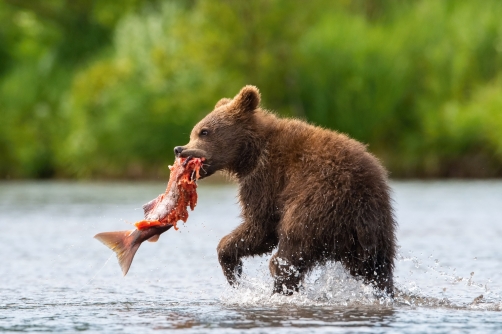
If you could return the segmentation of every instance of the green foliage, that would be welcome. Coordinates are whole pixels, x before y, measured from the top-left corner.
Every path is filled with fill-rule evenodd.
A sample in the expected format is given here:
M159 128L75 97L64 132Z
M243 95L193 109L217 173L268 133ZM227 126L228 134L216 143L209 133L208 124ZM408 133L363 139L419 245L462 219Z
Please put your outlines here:
M172 149L176 143L181 144L187 142L191 127L203 115L200 111L207 105L208 97L197 92L204 91L204 69L187 59L180 58L179 54L185 47L183 40L177 36L176 27L180 15L176 6L168 4L159 12L153 12L145 17L134 15L124 18L116 30L112 56L92 64L77 74L70 92L68 104L66 108L69 121L69 137L60 150L60 161L64 169L80 177L125 175L132 176L154 175L167 170L167 164L173 161Z
M368 144L395 176L502 176L502 55L502 3L497 0L487 0L480 3L466 0L364 1L339 1L317 0L308 3L286 0L226 1L148 1L144 0L112 1L61 0L44 2L0 0L0 58L0 175L15 177L152 177L167 174L167 165L173 160L172 147L187 142L191 128L222 97L233 97L244 84L256 84L263 93L263 105L285 116L302 118L319 125L344 132Z

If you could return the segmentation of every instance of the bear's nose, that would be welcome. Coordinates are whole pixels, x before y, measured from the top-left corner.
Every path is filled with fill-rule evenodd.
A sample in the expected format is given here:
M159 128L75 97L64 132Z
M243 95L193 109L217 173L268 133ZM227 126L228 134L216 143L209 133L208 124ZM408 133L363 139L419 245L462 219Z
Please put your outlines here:
M174 148L174 152L176 156L180 156L178 155L181 154L184 149L185 148L181 146L177 146Z

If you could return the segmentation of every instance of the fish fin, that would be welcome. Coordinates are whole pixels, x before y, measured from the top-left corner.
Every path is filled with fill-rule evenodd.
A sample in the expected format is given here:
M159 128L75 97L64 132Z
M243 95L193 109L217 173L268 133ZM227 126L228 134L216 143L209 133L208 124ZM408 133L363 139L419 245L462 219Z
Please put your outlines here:
M135 237L134 235L137 230L129 231L105 232L97 234L94 237L115 252L124 276L126 275L130 267L135 254L139 247L141 243L134 243Z
M152 242L157 242L159 240L160 234L157 234L153 236L148 239L147 240L147 241Z

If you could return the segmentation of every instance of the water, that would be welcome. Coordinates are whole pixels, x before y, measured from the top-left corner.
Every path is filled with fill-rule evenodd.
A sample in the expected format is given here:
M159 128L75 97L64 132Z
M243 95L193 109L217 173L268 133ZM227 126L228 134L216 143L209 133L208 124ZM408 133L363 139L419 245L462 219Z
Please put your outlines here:
M271 296L272 282L268 272L267 256L246 260L240 289L232 289L227 286L216 258L216 247L220 238L231 231L239 222L235 186L218 186L201 183L199 190L199 203L186 225L180 224L180 231L169 230L155 243L143 243L126 278L122 278L116 259L108 249L91 237L98 232L129 229L131 224L142 217L141 205L164 191L165 183L119 183L93 184L52 182L0 183L0 255L0 331L24 331L73 332L77 331L141 333L176 330L193 333L267 333L271 331L282 333L399 333L502 332L502 182L396 182L392 184L398 223L399 258L396 264L396 285L400 292L394 300L375 297L371 288L353 279L336 263L315 270L308 278L303 291L291 297Z

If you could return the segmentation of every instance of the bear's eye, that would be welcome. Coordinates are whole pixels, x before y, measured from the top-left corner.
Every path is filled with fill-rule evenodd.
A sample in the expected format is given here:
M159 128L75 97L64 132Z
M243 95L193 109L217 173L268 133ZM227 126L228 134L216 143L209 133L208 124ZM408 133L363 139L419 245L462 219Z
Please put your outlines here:
M206 129L204 129L200 131L199 135L202 136L207 136L208 134L208 130Z

